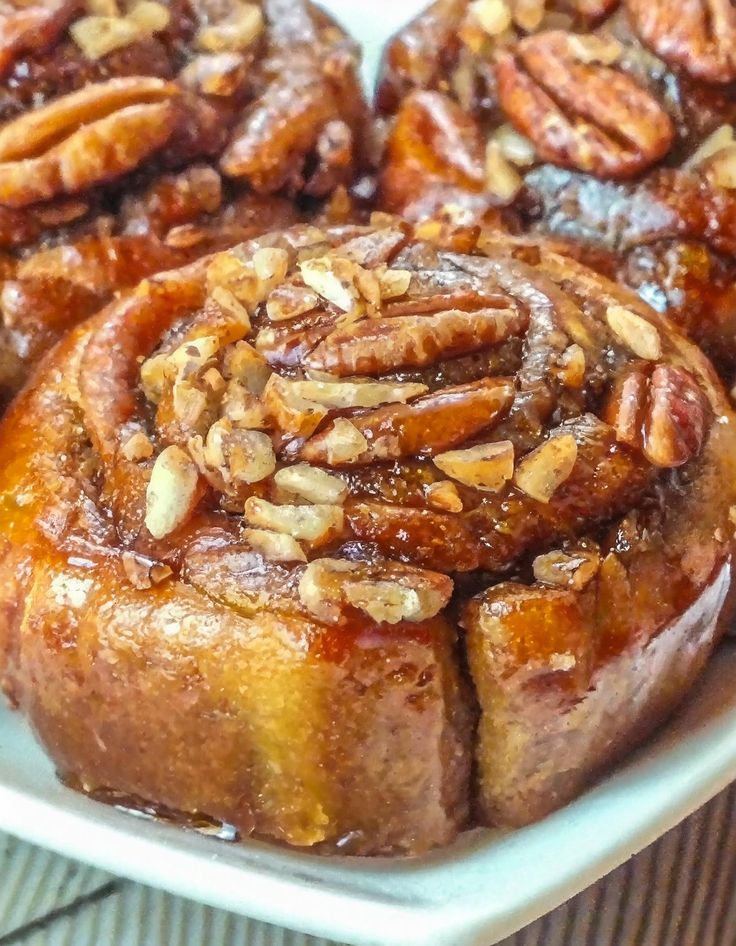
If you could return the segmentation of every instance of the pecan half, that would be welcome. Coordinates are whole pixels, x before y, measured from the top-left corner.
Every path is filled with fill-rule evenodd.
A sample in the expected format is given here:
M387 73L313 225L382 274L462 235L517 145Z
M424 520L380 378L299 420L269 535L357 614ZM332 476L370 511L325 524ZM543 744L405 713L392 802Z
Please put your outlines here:
M674 136L673 124L665 111L631 76L601 63L580 61L575 36L562 31L551 31L522 39L513 52L500 52L496 68L500 103L515 127L532 141L543 160L610 178L628 178L653 165L668 152Z
M64 194L76 193L96 184L132 171L144 160L164 146L177 128L179 117L174 105L175 86L153 78L137 78L101 83L64 97L38 110L20 117L0 132L0 203L18 208Z
M654 466L669 468L681 466L698 455L702 448L709 419L705 395L690 371L670 364L658 364L652 371L650 366L638 365L620 379L606 408L606 418L615 429L618 440L642 451Z
M24 114L0 128L0 161L4 162L35 157L44 150L58 143L85 125L109 116L114 112L128 106L163 101L176 95L177 91L173 84L154 77L134 76L114 79L94 84L56 99L47 105Z
M365 439L366 448L345 460L346 464L365 464L378 459L388 460L415 455L427 456L450 449L491 426L507 411L513 400L513 384L505 379L485 379L478 382L448 388L419 398L408 404L388 405L351 419L351 423ZM310 463L331 464L329 446L332 427L310 438L302 450L302 457Z
M370 319L344 330L333 332L306 357L305 364L310 368L334 373L340 376L359 374L375 374L403 367L418 367L432 364L442 359L478 350L489 345L495 344L520 333L526 325L526 315L517 309L485 308L470 312L453 309L428 315L404 316L382 319Z
M635 28L643 40L664 60L674 66L683 68L694 78L712 82L724 83L736 80L736 8L731 0L682 0L676 4L666 0L627 0L627 5Z

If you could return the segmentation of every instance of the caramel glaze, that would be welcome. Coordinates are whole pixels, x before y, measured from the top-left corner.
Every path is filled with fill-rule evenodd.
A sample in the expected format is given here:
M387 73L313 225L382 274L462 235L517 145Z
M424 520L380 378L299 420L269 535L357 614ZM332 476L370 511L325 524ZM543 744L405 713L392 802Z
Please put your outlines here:
M129 166L109 166L114 156L160 133L160 124L133 134L113 127L114 146L99 132L68 158L69 167L84 184L47 197L32 196L43 148L33 151L27 172L15 166L6 147L0 160L0 178L13 177L0 190L0 407L24 381L30 368L63 333L151 273L177 268L204 254L314 214L335 189L351 182L360 167L365 107L356 76L358 54L354 45L325 14L306 2L263 1L264 29L246 46L212 56L197 38L203 26L216 27L229 10L205 0L161 0L170 18L166 28L94 59L86 55L69 32L88 11L79 0L41 0L36 4L0 13L0 132L4 139L30 140L28 125L40 109L55 110L56 137L63 144L65 132L82 134L85 127L65 129L61 113L65 103L87 93L90 128L100 115L111 123L101 103L110 82L169 82L164 103L179 116L169 137ZM217 86L218 67L226 71Z
M0 427L0 669L6 693L29 717L64 778L92 793L112 793L292 844L360 853L418 853L451 840L467 823L519 824L534 819L572 798L602 768L656 725L686 693L719 636L731 585L736 420L706 357L633 294L549 247L518 246L515 255L486 246L467 254L416 240L407 224L384 222L383 228L299 228L275 233L145 282L70 334L46 359ZM197 356L196 340L221 339L206 363L186 368L190 386L212 371L236 390L233 358L247 338L253 371L274 373L250 406L268 405L262 422L280 472L324 449L318 467L345 489L334 524L279 560L257 549L253 501L269 501L282 516L295 501L266 470L250 485L203 460L182 521L155 537L145 496L163 447L191 451L227 403L218 387L200 413L168 414L176 376L153 368ZM375 361L357 386L418 384L405 403L332 407L305 433L310 414L288 401L289 383L316 381L341 394L355 381L282 364L284 332L311 351L319 344L338 351L346 331L345 312L320 297L310 314L272 323L252 266L263 250L288 264L279 286L306 291L300 266L316 259L354 274L376 305L373 273L405 287L368 312L356 295L355 326L421 315L454 354L416 368L425 355L404 343L388 353L390 371ZM449 450L512 443L517 477L482 490L441 470L435 462ZM458 355L438 313L486 311L490 303L513 337ZM572 464L545 501L522 489L524 462L556 441L574 451ZM648 365L626 345L626 318L658 340ZM353 454L328 435L340 423L371 433ZM381 595L401 592L405 581L418 597L397 614ZM240 294L253 317L237 317L217 289ZM429 403L433 420L418 444L412 431ZM134 433L152 445L151 456L129 454ZM624 309L623 337L608 325L615 308ZM496 400L480 420L475 405L490 390ZM637 402L623 395L632 383L650 386ZM559 556L578 562L560 581ZM352 574L363 577L353 597L344 597ZM593 564L587 578L577 581L580 562Z
M691 167L688 160L713 131L736 121L736 78L729 52L733 44L733 18L729 12L723 25L725 37L711 40L729 64L716 78L702 68L703 42L694 20L685 25L665 3L647 6L632 0L598 4L594 16L578 5L553 3L537 27L512 28L494 38L475 26L467 0L436 0L393 39L386 49L377 99L388 140L379 175L383 206L418 221L450 215L456 223L481 223L498 236L500 247L509 235L548 235L586 264L634 288L646 302L669 317L702 345L730 385L736 360L734 278L736 274L736 200L733 189L717 186L705 163ZM644 92L671 122L671 140L662 157L652 158L634 175L584 165L585 155L594 166L597 157L581 148L579 162L563 149L547 162L535 156L516 169L521 185L513 194L496 194L487 188L484 144L503 123L524 131L529 109L516 115L514 100L499 87L511 57L531 57L530 41L553 45L561 34L603 41L601 59L582 53L573 82L562 89L562 73L545 81L556 106L563 102L563 120L546 122L562 139L573 116L587 115L591 141L609 136L613 147L630 146L639 110L632 105L611 124L604 116L617 106L613 83L628 82L629 99ZM599 94L590 114L583 103L586 92L591 95L602 69L612 98ZM543 115L531 130L543 137ZM548 52L548 69L560 68ZM543 65L530 63L539 78ZM611 40L619 44L621 51L611 52Z

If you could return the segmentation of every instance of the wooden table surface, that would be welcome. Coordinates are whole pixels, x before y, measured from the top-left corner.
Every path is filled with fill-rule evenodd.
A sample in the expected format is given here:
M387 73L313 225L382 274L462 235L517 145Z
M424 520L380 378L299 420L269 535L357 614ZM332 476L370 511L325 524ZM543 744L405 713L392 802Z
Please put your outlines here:
M504 942L501 946L736 946L736 784L657 842L593 887ZM0 946L19 944L26 946L331 946L327 941L283 930L190 902L93 869L0 834Z

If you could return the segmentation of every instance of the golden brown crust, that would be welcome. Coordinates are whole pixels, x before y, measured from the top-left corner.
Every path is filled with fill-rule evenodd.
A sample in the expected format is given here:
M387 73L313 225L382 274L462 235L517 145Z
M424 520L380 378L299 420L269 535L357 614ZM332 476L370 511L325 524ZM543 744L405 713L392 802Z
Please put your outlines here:
M0 555L0 649L4 687L29 716L63 774L89 791L110 790L298 845L347 846L358 853L419 852L449 841L464 824L471 800L470 757L477 762L480 821L511 825L536 818L572 797L611 759L640 738L682 698L713 647L730 584L736 473L736 422L708 360L632 294L569 258L533 244L460 254L417 239L405 223L383 217L381 227L297 228L268 235L149 280L72 334L52 355L0 427L0 509L7 537ZM395 340L358 364L348 343L371 328ZM494 327L468 350L462 316L479 318ZM478 742L463 670L465 649L480 710ZM332 374L309 363L321 345L335 352ZM405 331L419 318L427 322L409 345Z

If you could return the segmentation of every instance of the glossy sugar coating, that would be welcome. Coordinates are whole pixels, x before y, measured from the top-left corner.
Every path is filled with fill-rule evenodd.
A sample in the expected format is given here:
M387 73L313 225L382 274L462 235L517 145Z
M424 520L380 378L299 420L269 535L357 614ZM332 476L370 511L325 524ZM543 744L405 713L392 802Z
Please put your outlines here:
M571 798L608 762L654 726L682 697L713 647L728 597L733 539L734 419L714 372L702 354L631 293L545 244L510 243L503 249L467 230L430 244L397 219L378 214L370 226L280 230L152 279L72 333L8 414L0 431L0 512L5 523L0 581L4 686L33 722L64 776L90 792L111 791L298 845L334 847L359 853L420 852L449 841L467 823L516 824L532 820Z
M353 179L358 167L365 108L356 77L358 49L324 14L307 2L232 3L143 0L86 4L75 0L41 0L25 7L8 6L0 11L0 250L0 398L18 387L35 361L68 329L147 275L183 265L201 255L300 219L302 202L319 202Z

